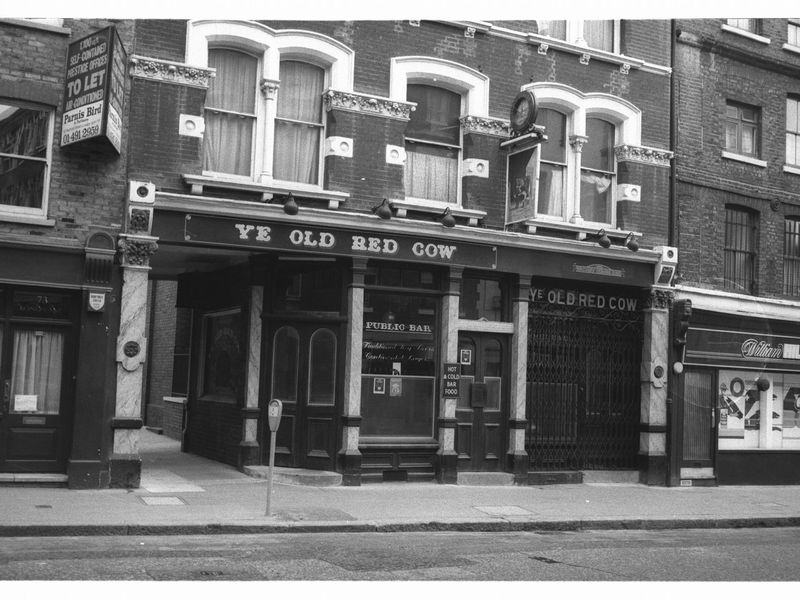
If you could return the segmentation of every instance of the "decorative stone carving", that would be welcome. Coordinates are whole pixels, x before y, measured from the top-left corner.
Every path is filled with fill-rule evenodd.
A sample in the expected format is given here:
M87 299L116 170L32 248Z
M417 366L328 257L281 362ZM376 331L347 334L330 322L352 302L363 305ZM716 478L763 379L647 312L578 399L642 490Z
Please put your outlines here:
M588 65L590 61L591 57L591 53L582 53L579 59L581 65Z
M122 254L122 266L149 267L149 259L154 254L158 247L156 242L157 238L146 236L134 236L122 234L118 242L118 247Z
M491 135L504 138L508 138L511 133L510 122L506 120L467 115L460 119L462 129L464 133L475 133L487 135Z
M327 90L322 97L327 111L334 109L370 113L386 117L406 120L410 120L410 114L415 108L414 103L401 102L384 98L380 98L354 93L343 92L335 90Z
M262 78L259 84L260 90L267 100L275 100L277 92L280 86L279 81Z
M670 307L674 299L674 292L668 290L658 289L651 289L646 295L644 301L644 309L669 310Z
M571 135L569 138L569 142L575 152L581 153L583 147L588 141L588 137L580 135Z
M139 78L172 83L202 88L209 88L210 79L215 76L215 70L195 67L180 63L134 55L130 59L130 76Z
M467 38L474 38L475 36L476 28L474 27L469 26L465 28L464 36Z
M549 44L545 43L540 43L537 50L538 54L542 55L546 55L549 49Z
M661 167L669 167L673 154L671 151L639 146L622 145L615 147L615 154L618 162L636 162L648 164Z
M131 208L130 215L129 228L131 233L149 233L150 229L151 209L141 208Z
M622 63L620 66L620 73L624 75L630 74L629 73L631 66L629 63Z

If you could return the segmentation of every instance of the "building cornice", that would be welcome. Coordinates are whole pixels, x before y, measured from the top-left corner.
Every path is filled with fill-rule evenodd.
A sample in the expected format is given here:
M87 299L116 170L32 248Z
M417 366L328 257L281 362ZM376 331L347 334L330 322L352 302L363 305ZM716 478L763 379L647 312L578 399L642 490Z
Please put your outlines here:
M618 162L635 162L648 164L660 167L670 167L674 153L670 151L648 147L628 145L615 146L615 154Z
M211 78L215 77L215 69L195 67L187 64L135 55L129 59L130 69L130 76L155 81L172 83L205 89L209 87Z
M409 121L411 112L415 109L417 103L409 102L402 102L386 98L363 94L336 90L327 90L323 95L323 100L327 111L334 110L344 110Z

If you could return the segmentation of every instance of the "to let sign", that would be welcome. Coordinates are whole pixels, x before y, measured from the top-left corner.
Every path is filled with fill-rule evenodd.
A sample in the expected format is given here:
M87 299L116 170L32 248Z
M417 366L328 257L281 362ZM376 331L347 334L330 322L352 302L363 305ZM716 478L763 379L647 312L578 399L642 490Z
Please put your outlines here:
M65 86L65 108L62 120L61 147L92 139L99 139L107 142L119 153L121 148L122 110L124 96L126 55L115 28L111 26L83 38L69 45Z
M442 390L444 399L445 398L459 399L459 393L460 373L461 365L457 363L444 363L444 370Z

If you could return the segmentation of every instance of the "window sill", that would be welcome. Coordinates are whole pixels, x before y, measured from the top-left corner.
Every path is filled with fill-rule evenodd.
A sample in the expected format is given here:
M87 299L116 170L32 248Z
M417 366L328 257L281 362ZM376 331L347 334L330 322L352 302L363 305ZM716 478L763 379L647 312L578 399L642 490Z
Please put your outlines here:
M762 160L738 154L727 151L722 151L722 158L749 164L762 168L767 168L767 162Z
M463 217L468 219L468 224L472 226L477 226L480 220L486 217L486 212L478 210L466 209L447 203L436 201L432 201L410 198L399 200L390 200L391 204L396 211L396 216L402 218L406 217L409 210L420 212L440 214L447 208L449 208L454 217Z
M783 171L787 173L798 175L800 175L800 166L796 166L784 165L783 167Z
M270 184L258 183L247 180L226 179L214 176L184 174L183 179L191 188L191 195L202 195L206 187L225 189L248 192L261 193L263 203L270 200L276 195L284 195L290 192L300 197L328 201L328 209L338 209L341 203L350 197L347 193L321 189L312 187L289 183L274 183Z
M786 43L782 44L782 49L793 53L800 54L800 46L797 46Z
M0 210L0 222L6 222L49 227L55 227L55 220L44 217L9 213L4 213Z
M771 43L770 39L766 37L750 32L725 24L721 24L722 30L739 36L747 38L760 43L767 44L767 45Z
M595 59L621 66L627 65L631 68L641 68L645 65L645 61L614 52L610 52L589 47L575 44L556 38L532 33L528 33L526 37L529 43L547 47L557 49L581 56L587 55L590 59Z
M32 29L47 31L67 36L71 34L71 29L62 26L20 18L2 18L0 22L6 23Z
M530 219L524 222L527 229L528 233L535 234L539 230L554 230L575 233L575 239L580 241L586 239L588 235L595 235L600 229L604 229L608 238L623 240L631 233L636 237L640 237L642 233L621 230L613 228L607 225L599 224L594 224L590 225L570 223L561 221L552 221L541 219Z

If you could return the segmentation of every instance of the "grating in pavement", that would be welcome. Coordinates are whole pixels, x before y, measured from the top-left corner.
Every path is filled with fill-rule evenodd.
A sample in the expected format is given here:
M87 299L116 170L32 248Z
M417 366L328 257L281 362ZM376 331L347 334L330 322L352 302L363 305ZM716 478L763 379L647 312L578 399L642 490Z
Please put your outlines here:
M140 498L145 505L156 506L176 506L185 505L185 502L180 498L172 496L141 496Z
M505 516L527 516L533 514L533 513L518 506L475 506L474 508L492 516L504 517Z

